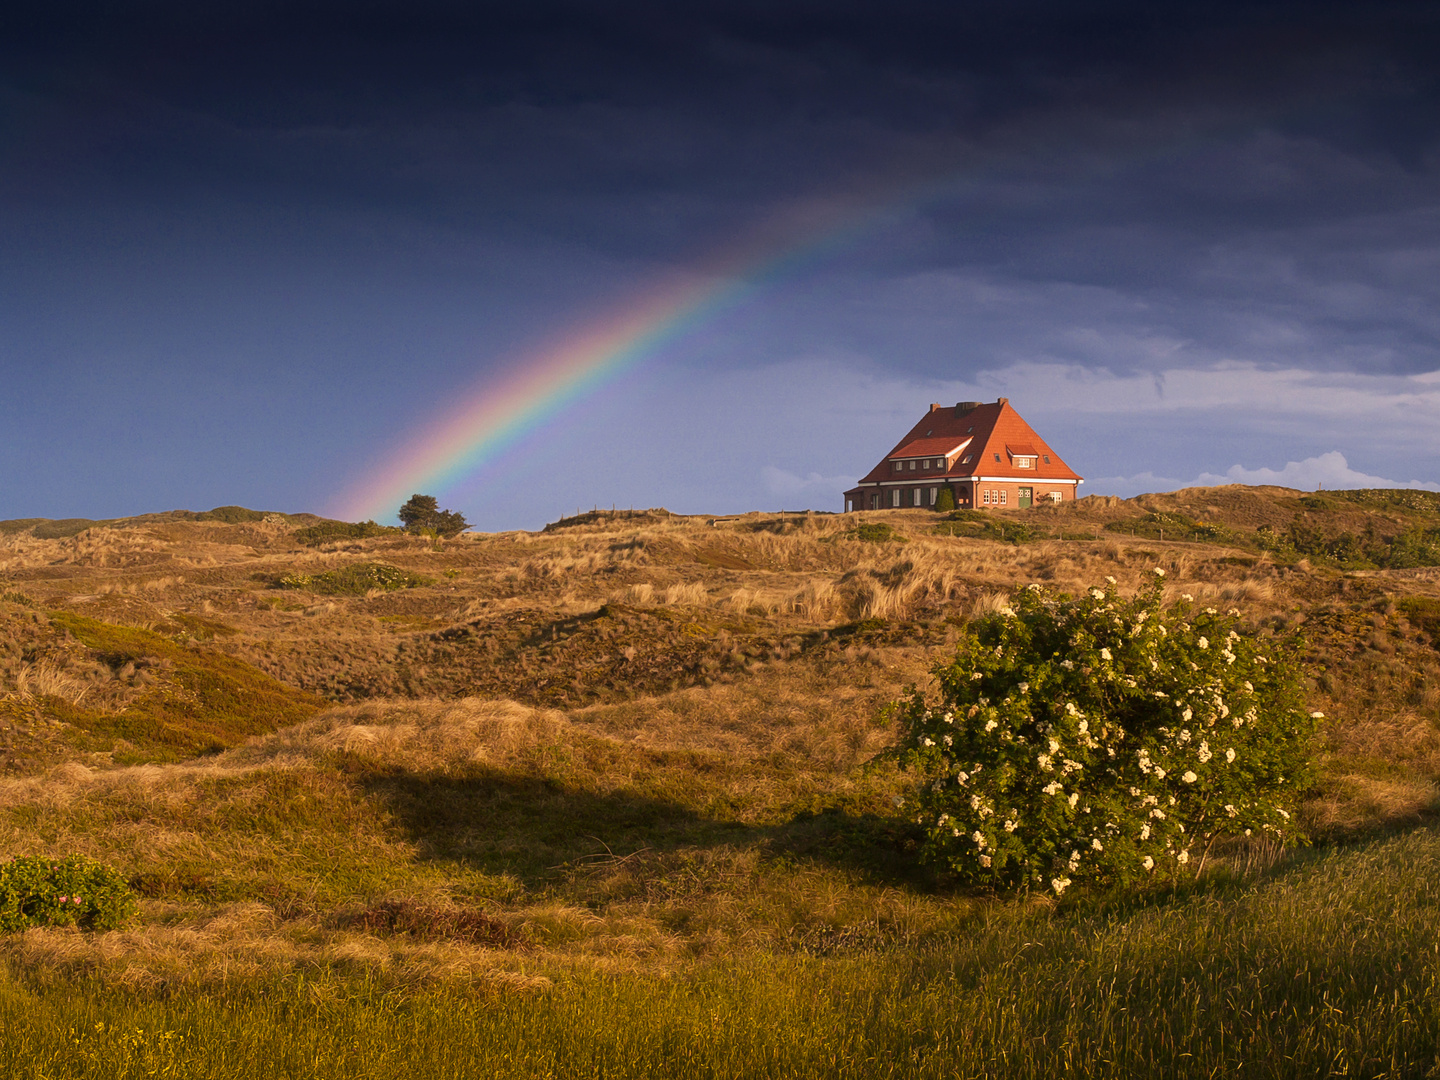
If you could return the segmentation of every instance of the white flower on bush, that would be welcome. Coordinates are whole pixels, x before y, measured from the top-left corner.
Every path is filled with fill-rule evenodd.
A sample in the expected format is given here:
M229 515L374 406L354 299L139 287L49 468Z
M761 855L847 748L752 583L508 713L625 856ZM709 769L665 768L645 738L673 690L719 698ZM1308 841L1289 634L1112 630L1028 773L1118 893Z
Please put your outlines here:
M1159 567L1155 567L1152 572L1158 577L1164 577L1165 573L1164 569Z
M1151 833L1151 829L1149 823L1143 825L1140 834L1140 840L1149 840Z
M1107 647L1100 650L1100 655L1103 660L1109 661L1114 660L1110 651Z
M1181 850L1176 856L1176 860L1181 866L1189 862L1189 854L1188 850Z
M1056 877L1051 880L1051 886L1057 896L1063 893L1072 883L1068 877Z
M1052 796L1063 792L1062 786L1057 782L1053 782L1042 788L1044 794Z
M1181 777L1182 781L1188 784L1194 784L1198 779L1197 774L1192 771L1188 770Z
M987 733L993 731L999 726L997 721L992 718L987 721L984 727L984 729Z
M991 866L992 862L991 856L984 854L979 854L978 859L981 866L987 868Z
M1098 852L1103 850L1103 846L1100 840L1097 838L1092 840L1091 845L1093 850Z
M1142 859L1142 865L1146 871L1151 871L1154 867L1154 859L1148 855Z
M1228 748L1225 753L1225 756L1227 763L1233 763L1236 758L1236 751L1232 748Z
M1209 645L1208 639L1202 635L1197 642L1199 648L1203 650L1208 649Z

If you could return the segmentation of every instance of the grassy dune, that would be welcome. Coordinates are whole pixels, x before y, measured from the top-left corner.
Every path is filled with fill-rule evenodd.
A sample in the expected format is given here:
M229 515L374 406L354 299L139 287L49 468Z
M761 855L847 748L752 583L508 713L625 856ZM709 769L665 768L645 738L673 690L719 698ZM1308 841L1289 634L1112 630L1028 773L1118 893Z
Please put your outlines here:
M85 853L122 869L142 899L137 923L107 935L41 928L0 940L0 1068L9 1076L635 1076L1424 1075L1437 1064L1440 842L1430 823L1440 795L1440 571L1374 560L1420 550L1440 516L1424 499L1316 500L1280 489L1215 489L996 515L992 526L911 511L865 517L891 527L862 532L844 516L581 515L538 534L479 535L438 545L392 533L360 535L277 514L161 515L76 529L0 523L0 855ZM1174 592L1241 609L1258 628L1303 627L1314 706L1327 714L1319 782L1305 809L1317 846L1292 853L1233 845L1206 879L1171 893L1002 898L961 892L917 865L885 705L943 656L966 620L1031 580L1073 590L1112 575L1130 587L1159 564Z

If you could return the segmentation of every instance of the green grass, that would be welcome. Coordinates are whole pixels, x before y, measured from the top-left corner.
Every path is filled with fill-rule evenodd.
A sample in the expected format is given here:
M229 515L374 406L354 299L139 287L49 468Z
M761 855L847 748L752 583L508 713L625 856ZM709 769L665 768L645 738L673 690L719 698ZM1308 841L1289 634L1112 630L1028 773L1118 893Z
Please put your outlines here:
M47 710L88 738L88 749L111 749L119 739L131 745L117 754L117 761L172 760L178 756L227 748L251 736L300 722L319 710L323 701L277 681L244 662L210 650L182 644L150 631L112 625L66 612L52 612L51 622L69 633L113 668L147 656L171 663L172 674L118 713L102 712L55 698L47 699ZM212 636L225 630L224 626L191 616L187 632Z
M504 979L434 990L409 991L327 970L198 994L134 993L84 981L50 984L14 968L0 978L0 1071L15 1078L239 1077L850 1077L1427 1076L1437 1064L1440 1024L1440 840L1421 831L1348 850L1311 855L1262 880L1106 911L1078 899L1058 909L1021 902L989 904L959 933L903 948L831 953L750 951L657 978L533 964L526 971L551 977L549 987L508 990Z

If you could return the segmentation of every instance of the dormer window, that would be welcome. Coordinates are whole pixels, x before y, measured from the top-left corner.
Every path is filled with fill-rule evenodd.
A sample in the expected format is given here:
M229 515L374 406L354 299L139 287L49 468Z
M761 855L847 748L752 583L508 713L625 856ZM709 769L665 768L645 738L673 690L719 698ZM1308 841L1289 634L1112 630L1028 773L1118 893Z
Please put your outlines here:
M1019 469L1029 469L1034 468L1034 457L1018 456L1014 458L1014 466Z
M974 455L972 454L968 454L964 456L961 462L962 465L971 463L973 459Z

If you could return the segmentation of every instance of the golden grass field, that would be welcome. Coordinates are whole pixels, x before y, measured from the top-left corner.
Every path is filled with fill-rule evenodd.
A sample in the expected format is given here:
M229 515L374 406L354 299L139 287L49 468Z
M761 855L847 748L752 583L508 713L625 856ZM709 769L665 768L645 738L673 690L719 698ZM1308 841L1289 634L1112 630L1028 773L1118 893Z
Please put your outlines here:
M593 979L681 980L719 965L858 963L869 957L921 956L1000 921L1027 928L1132 903L1111 897L999 898L959 892L915 863L916 836L894 805L906 782L892 760L887 704L926 679L968 620L1031 581L1073 592L1111 575L1129 590L1159 565L1170 590L1240 608L1253 623L1303 629L1314 708L1325 712L1320 782L1307 801L1308 828L1326 853L1426 834L1440 791L1440 569L1346 570L1261 550L1246 537L1302 518L1323 533L1434 524L1434 508L1319 505L1285 489L1231 487L995 513L991 525L947 529L928 511L682 517L659 512L581 515L538 533L469 534L444 542L398 534L305 546L295 532L319 519L278 515L155 515L109 523L0 523L0 855L85 853L121 869L142 899L135 925L109 934L38 928L0 941L12 985L34 994L200 995L304 984L309 1004L352 993L551 995ZM1233 852L1216 881L1243 884L1311 858L1254 848ZM1176 515L1214 527L1202 541L1146 535ZM411 588L363 588L370 563L400 569ZM891 539L864 539L858 525L888 524Z

